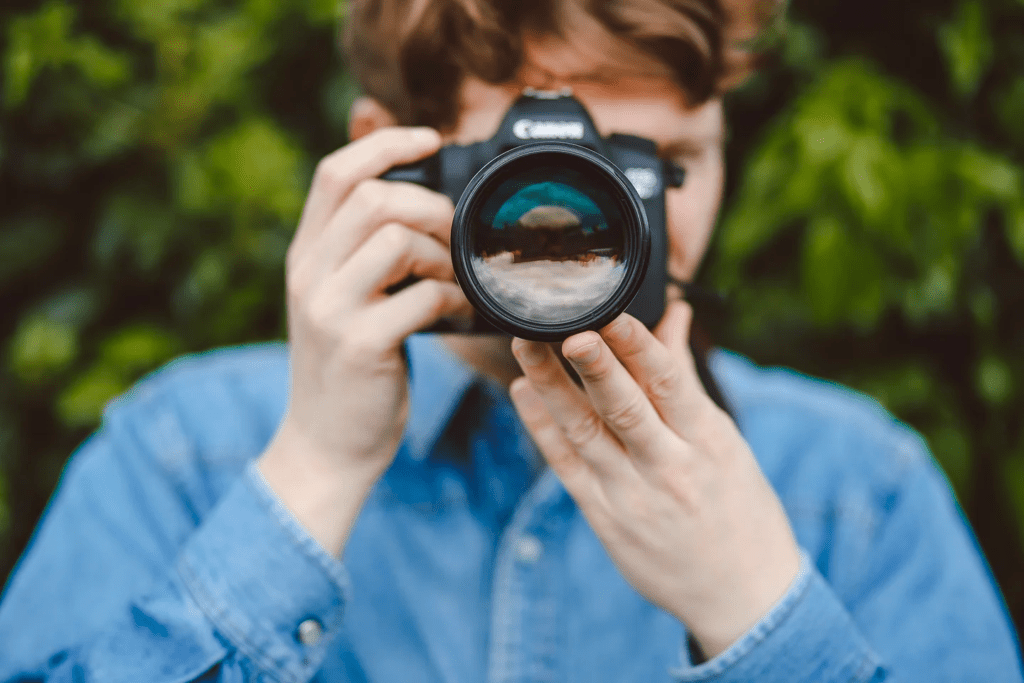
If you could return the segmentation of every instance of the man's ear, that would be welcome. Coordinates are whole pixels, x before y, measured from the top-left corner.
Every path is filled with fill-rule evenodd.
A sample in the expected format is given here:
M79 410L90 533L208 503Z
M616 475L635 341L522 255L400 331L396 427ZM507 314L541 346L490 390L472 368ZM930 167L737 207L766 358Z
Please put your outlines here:
M348 124L350 141L353 141L380 128L398 125L398 119L372 97L359 96L351 105Z

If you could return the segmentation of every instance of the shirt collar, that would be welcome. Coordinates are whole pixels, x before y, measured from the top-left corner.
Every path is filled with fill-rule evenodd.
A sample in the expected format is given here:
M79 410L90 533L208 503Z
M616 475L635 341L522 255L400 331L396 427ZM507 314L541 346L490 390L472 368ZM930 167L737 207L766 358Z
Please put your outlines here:
M479 378L476 371L453 355L435 335L415 334L406 339L410 371L410 412L403 439L409 456L414 460L421 461L431 452L469 387Z

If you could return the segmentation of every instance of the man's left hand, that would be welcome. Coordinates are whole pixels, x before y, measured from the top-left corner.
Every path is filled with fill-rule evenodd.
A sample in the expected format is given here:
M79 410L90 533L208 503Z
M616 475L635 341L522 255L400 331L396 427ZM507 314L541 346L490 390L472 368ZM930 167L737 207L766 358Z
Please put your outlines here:
M799 551L783 508L732 419L709 398L699 380L688 343L692 310L682 301L672 301L654 334L626 313L598 332L583 332L564 340L561 350L583 382L581 389L570 377L550 345L516 339L512 348L526 376L512 382L510 393L520 415L544 457L575 500L622 574L644 597L684 622L709 658L721 652L753 626L786 592L799 569Z

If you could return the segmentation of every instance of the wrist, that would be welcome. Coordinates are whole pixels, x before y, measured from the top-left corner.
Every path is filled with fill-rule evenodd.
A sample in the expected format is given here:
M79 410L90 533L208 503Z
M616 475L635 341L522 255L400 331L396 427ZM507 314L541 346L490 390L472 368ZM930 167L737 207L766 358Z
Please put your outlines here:
M286 420L257 462L257 468L268 485L297 520L331 555L340 556L352 527L367 496L382 472L358 463L348 463L337 454L324 453L320 447L306 438Z
M715 657L725 651L759 622L790 592L800 573L801 562L799 549L794 542L791 547L781 549L776 558L764 558L758 570L746 574L743 581L718 582L721 592L717 597L709 600L699 609L689 610L682 620L708 659Z

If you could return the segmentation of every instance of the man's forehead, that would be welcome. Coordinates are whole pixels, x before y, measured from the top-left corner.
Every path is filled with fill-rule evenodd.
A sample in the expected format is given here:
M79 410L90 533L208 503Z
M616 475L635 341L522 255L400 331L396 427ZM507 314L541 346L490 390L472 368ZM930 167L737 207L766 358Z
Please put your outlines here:
M605 116L594 116L599 126L609 113L608 109L598 105L618 100L623 101L625 108L615 108L629 118L643 117L656 128L671 136L673 128L690 138L698 137L718 139L722 137L724 126L721 101L718 97L693 107L687 94L674 79L671 70L662 63L628 46L605 45L598 41L585 45L550 39L544 43L527 43L526 58L514 88L530 86L537 88L570 86L584 104L597 105ZM604 132L624 132L616 125L617 130Z
M629 132L656 139L667 152L697 141L718 142L723 136L721 102L716 99L694 107L667 64L641 51L621 38L610 33L589 14L579 12L562 18L559 32L527 33L523 36L523 62L513 81L493 87L471 77L463 83L460 112L462 118L477 133L460 140L463 144L478 139L482 130L496 130L501 117L519 92L527 87L555 90L568 86L589 109L603 135L615 132Z
M724 137L724 119L721 99L715 98L695 107L689 105L683 93L670 79L626 73L619 75L606 73L590 79L584 72L572 80L553 80L546 84L553 90L568 85L579 100L588 108L601 134L628 133L654 139L666 156L690 150L695 146L719 145ZM462 86L459 130L453 132L452 141L465 144L489 138L497 128L508 108L525 86L544 88L543 83L518 81L496 86L469 77Z

